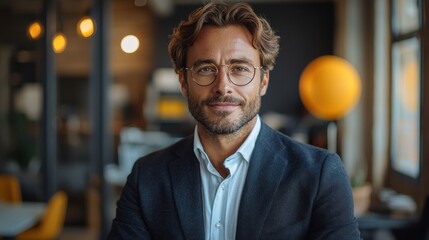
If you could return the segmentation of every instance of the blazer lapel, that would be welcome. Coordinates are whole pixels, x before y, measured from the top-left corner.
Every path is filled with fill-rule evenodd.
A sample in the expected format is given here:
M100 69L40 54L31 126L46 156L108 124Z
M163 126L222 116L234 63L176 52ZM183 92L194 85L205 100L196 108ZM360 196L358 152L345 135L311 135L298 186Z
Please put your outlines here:
M201 185L198 161L193 153L192 142L190 139L190 144L181 148L179 155L176 161L172 161L169 165L169 169L171 177L174 198L179 217L186 239L204 239L204 227Z
M287 161L278 153L284 150L284 146L275 141L276 137L272 130L265 125L263 124L253 152L241 198L241 202L239 210L236 235L236 239L259 239L263 224L269 212L272 200L276 193L277 188L285 172Z

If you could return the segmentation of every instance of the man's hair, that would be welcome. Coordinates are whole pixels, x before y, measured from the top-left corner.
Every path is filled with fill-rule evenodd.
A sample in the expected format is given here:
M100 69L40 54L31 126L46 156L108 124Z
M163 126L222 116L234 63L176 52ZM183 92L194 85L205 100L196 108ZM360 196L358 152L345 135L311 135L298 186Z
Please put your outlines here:
M186 21L182 21L173 31L169 45L168 50L176 72L187 66L186 65L187 55L188 49L192 46L199 34L203 26L207 25L223 27L233 25L242 25L250 32L253 38L252 43L253 47L258 50L261 63L265 70L272 70L274 66L275 60L279 50L279 38L271 28L268 22L264 18L257 16L249 4L245 3L228 3L219 1L215 1L207 4L197 9L191 13Z

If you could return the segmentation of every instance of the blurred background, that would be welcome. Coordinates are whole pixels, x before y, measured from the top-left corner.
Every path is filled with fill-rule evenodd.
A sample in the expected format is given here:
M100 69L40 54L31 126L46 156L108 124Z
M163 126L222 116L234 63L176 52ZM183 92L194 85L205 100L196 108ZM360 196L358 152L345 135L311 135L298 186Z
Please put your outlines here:
M174 142L193 131L195 123L189 114L167 51L169 37L174 27L192 11L208 1L183 0L0 0L0 89L0 174L14 176L18 179L23 202L48 202L57 191L65 191L68 201L59 239L104 239L114 215L115 203L132 165L137 158ZM265 17L280 37L280 53L270 79L268 94L263 97L260 115L267 124L300 141L335 151L341 156L353 188L357 215L363 234L369 239L401 239L402 233L424 222L425 201L429 193L429 161L429 88L429 6L426 0L253 0L249 2L258 14ZM304 70L313 60L326 55L336 55L350 64L344 71L356 71L359 77L341 76L334 84L319 80L317 74L309 77L319 92L335 95L335 88L343 93L322 109L315 109L306 103L307 95L300 90ZM344 70L341 64L330 70L334 77ZM344 108L338 105L350 96L354 96L351 103ZM333 115L323 114L339 106L340 112Z

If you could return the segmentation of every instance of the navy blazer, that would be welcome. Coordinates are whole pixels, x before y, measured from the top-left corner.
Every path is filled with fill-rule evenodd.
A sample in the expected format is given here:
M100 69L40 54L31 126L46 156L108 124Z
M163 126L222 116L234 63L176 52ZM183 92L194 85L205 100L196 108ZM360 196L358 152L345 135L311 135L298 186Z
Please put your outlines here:
M349 181L338 155L312 146L300 143L262 124L261 130L251 157L239 208L236 233L236 239L285 239L290 240L313 239L351 240L361 238L353 212L353 201ZM116 213L108 239L204 239L204 228L202 196L199 163L193 151L193 136L190 136L165 149L147 155L136 162L118 201Z

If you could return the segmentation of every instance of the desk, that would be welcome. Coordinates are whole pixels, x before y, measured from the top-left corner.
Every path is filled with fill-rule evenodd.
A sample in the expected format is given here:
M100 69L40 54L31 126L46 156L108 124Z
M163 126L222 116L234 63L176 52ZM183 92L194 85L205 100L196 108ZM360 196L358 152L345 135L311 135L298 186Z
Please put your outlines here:
M45 211L46 207L45 203L34 202L12 203L0 202L0 236L13 238L20 233L30 228L38 222L42 216Z

